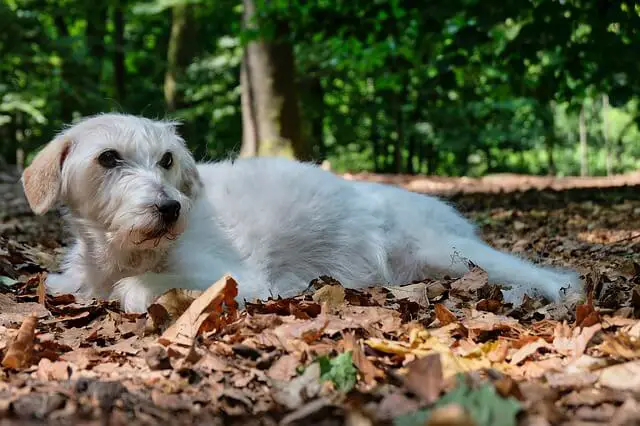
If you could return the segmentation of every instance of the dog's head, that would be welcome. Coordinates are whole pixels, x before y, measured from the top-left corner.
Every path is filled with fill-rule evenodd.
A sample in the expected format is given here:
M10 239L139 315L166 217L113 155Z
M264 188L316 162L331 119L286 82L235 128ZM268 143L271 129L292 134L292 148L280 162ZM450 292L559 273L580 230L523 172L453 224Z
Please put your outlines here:
M124 248L148 248L167 244L183 232L186 226L186 216L202 186L194 160L177 131L175 123L119 114L104 114L88 118L62 132L39 152L22 176L23 187L30 206L36 214L45 214L60 199L77 218L88 221L92 227L102 229L112 242Z

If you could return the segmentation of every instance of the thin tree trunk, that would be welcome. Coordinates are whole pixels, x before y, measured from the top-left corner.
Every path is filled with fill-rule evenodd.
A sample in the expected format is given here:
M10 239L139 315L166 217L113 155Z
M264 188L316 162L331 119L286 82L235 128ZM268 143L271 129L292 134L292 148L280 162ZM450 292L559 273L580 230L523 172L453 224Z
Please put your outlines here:
M17 143L16 148L16 164L18 172L22 172L24 168L25 162L25 150L24 152L25 137L24 128L25 130L24 115L21 111L16 114L15 120L16 128L15 139Z
M108 9L108 4L100 2L94 5L90 3L86 3L86 20L87 24L85 32L86 42L91 54L93 67L91 67L92 74L91 78L94 84L101 85L103 62L105 54L105 48L104 37L107 31Z
M64 122L68 122L72 121L75 102L72 93L73 69L72 64L70 64L71 53L66 43L63 43L61 49L60 55L64 58L61 64L61 79L63 83L61 86L60 95L61 109L59 118ZM59 39L66 39L70 36L67 24L66 23L62 14L57 14L54 18L54 22L58 35Z
M609 119L608 115L610 107L608 94L603 94L602 99L602 130L604 143L605 147L606 163L606 172L607 176L613 175L613 148L611 145L611 140L609 132Z
M369 134L369 138L371 142L372 146L373 156L374 172L378 173L381 171L380 158L380 138L378 134L378 112L374 102L374 108L371 114L371 125Z
M261 39L249 42L246 48L246 79L252 94L251 99L254 107L259 138L257 146L258 155L267 156L284 156L307 160L312 158L311 146L303 138L300 120L301 116L299 108L296 84L295 65L292 44L283 40L290 32L287 22L274 22L276 39L268 41ZM248 28L255 28L256 9L253 0L243 0L244 10L244 25ZM252 151L244 148L241 152Z
M241 94L242 130L242 143L240 153L240 157L252 157L258 155L258 146L260 138L255 108L255 102L250 81L247 54L245 50L241 64L240 74Z
M171 30L167 53L167 68L164 81L164 94L166 107L169 112L173 112L184 106L183 103L183 93L179 86L188 66L192 62L197 41L196 28L196 23L194 19L192 4L179 4L171 8Z
M579 117L579 138L580 160L580 176L588 176L588 153L587 132L585 107L583 102L580 112Z
M552 176L556 175L555 152L556 141L555 118L555 102L551 101L543 107L542 114L545 129L545 140L544 138L545 147L548 159L548 166L547 175Z
M125 46L124 29L125 31L124 11L126 7L126 0L116 0L113 13L114 33L114 54L113 58L114 78L115 89L116 97L119 102L124 102L126 95L126 80L125 57Z

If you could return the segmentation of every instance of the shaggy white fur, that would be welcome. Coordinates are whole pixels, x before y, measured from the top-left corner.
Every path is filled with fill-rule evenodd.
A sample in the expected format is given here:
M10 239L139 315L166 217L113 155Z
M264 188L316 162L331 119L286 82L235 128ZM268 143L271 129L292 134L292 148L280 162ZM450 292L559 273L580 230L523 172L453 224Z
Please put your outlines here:
M67 254L62 274L50 274L46 285L52 293L69 292L82 296L118 298L126 311L143 312L155 298L170 288L204 289L227 272L239 282L239 300L295 295L308 287L310 281L322 275L330 275L348 287L407 283L441 275L459 276L468 270L467 259L487 270L491 282L511 287L504 290L508 300L518 303L524 293L538 292L558 301L565 287L580 291L580 278L575 272L541 267L509 254L494 250L478 238L474 226L448 205L435 198L384 185L344 180L315 166L278 158L256 158L197 165L171 123L118 114L91 116L63 132L42 151L23 175L24 190L34 211L44 213L59 199L65 204L76 243Z

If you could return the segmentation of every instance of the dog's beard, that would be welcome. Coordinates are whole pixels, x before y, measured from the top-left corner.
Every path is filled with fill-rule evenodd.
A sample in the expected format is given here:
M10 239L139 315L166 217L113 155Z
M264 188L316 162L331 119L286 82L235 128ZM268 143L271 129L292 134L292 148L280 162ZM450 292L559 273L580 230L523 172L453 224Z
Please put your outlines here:
M151 220L144 223L134 224L128 228L122 227L110 232L112 243L123 249L129 249L134 250L163 248L172 244L184 231L186 227L186 220L181 217L177 222L169 225L158 219Z
M136 232L137 236L140 240L136 240L136 236L131 235L134 233L133 228L131 231L130 229L131 240L135 246L146 244L148 242L153 242L154 248L160 245L161 241L165 238L170 241L176 240L180 233L177 233L170 227L163 224L158 227L157 228L147 232L143 231Z

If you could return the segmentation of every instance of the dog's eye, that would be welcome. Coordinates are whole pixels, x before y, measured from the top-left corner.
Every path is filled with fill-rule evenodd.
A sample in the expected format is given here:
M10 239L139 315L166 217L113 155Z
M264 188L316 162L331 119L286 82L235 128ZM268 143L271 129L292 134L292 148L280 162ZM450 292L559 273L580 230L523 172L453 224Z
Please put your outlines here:
M100 165L106 168L113 168L117 166L122 160L121 156L117 151L113 150L108 150L101 153L98 157L98 161Z
M172 152L166 152L161 159L158 164L162 167L166 169L170 169L173 163L173 157L171 153Z

